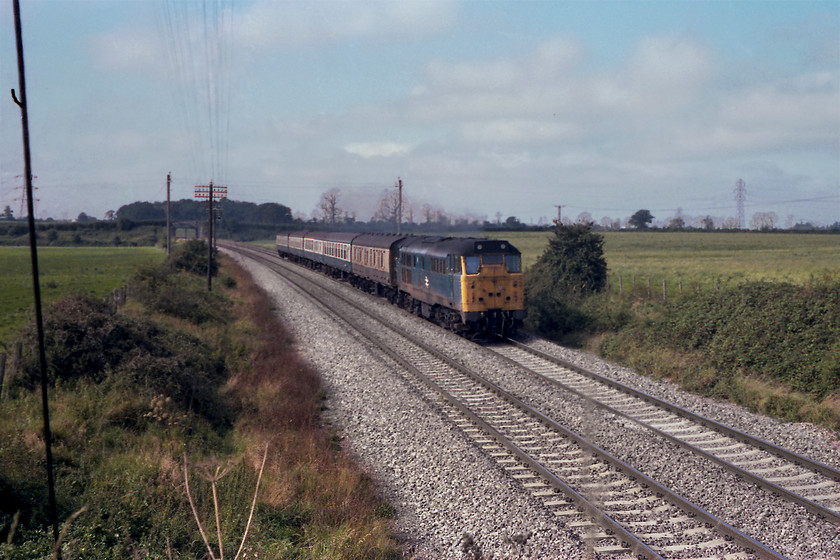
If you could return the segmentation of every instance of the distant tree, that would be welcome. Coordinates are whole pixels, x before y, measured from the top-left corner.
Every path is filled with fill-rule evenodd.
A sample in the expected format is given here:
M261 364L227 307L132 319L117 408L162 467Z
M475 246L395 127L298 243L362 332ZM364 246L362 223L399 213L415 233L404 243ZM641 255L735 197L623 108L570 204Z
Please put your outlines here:
M725 230L733 230L738 229L739 223L737 219L733 217L729 217L722 220L720 227Z
M517 228L522 226L522 224L520 220L515 216L510 216L505 220L504 224L506 227Z
M590 212L582 212L578 215L577 219L577 223L585 224L592 223L593 223L593 218Z
M165 211L161 203L139 202L139 201L120 207L116 213L117 218L123 218L135 221L160 220L165 219ZM173 204L173 214L172 218L176 220L189 219L195 219L193 216L185 217L179 216L177 210L178 203Z
M3 211L2 215L2 219L5 220L10 220L10 221L15 219L14 216L13 212L10 206L6 205Z
M393 189L389 189L384 191L380 200L376 211L370 221L390 223L397 224L399 213L399 194L397 190Z
M601 226L605 229L610 229L612 225L612 220L609 216L604 216L600 221Z
M669 221L668 229L673 230L681 230L685 229L685 220L680 216L676 216Z
M706 216L702 221L703 230L704 229L708 231L712 231L714 228L714 221L712 217L710 216Z
M334 224L340 221L344 216L344 212L338 204L338 200L341 196L341 189L331 189L321 195L321 200L318 204L319 217L322 222L329 224Z
M628 220L630 224L637 229L647 229L648 225L653 221L654 217L649 210L645 209L641 209L634 213Z
M78 216L76 221L80 223L90 222L95 221L95 218L88 216L85 212L81 212Z
M116 212L113 210L109 210L105 212L104 217L105 220L112 221L116 219Z
M753 215L750 226L751 228L763 231L772 230L778 220L778 217L775 212L758 212Z

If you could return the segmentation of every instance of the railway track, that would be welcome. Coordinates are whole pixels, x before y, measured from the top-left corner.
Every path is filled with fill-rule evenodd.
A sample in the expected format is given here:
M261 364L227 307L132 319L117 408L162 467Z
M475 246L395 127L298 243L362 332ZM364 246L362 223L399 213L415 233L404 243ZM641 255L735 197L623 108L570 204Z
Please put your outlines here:
M323 305L373 345L401 370L409 383L419 383L438 394L443 403L442 408L454 423L560 520L586 538L596 553L619 557L672 558L783 558L774 552L597 447L480 375L455 362L401 329L383 323L363 307L322 287L315 287L311 279L302 277L300 271L276 263L277 259L270 253L236 248L276 269L282 268L287 279L312 298L330 302Z
M782 498L804 507L807 511L836 524L840 524L840 471L830 466L823 464L664 401L609 378L579 367L514 340L509 340L505 343L487 348L515 366L542 380L571 393L611 413L629 420L694 453L710 460Z

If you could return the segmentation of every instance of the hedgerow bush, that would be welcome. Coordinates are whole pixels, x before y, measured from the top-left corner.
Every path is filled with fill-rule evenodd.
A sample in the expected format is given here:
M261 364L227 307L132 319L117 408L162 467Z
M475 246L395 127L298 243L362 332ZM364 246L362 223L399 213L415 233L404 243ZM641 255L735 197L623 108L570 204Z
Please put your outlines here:
M73 382L83 380L99 383L111 378L124 385L128 384L150 398L159 395L170 398L180 406L216 424L225 422L225 406L220 402L217 390L225 379L224 364L205 343L190 335L147 320L116 313L109 305L97 299L85 296L72 296L60 300L48 307L44 315L45 348L48 367L47 376L51 384ZM12 384L31 389L39 382L39 368L34 328L30 326L22 333L23 351L20 370Z
M199 240L190 240L176 245L175 245L169 258L169 261L176 270L181 270L199 275L207 275L207 266L208 248L206 242ZM217 252L214 250L211 272L214 277L218 271L218 265Z
M230 317L229 305L225 305L223 296L217 292L207 291L202 280L188 273L174 273L168 261L158 267L148 267L139 269L129 284L130 291L133 297L151 310L183 319L197 325L212 323L222 324L228 321Z
M840 388L840 282L800 286L784 283L756 282L741 285L715 293L698 295L686 298L666 307L661 319L655 323L655 331L667 343L678 348L704 351L717 368L743 371L788 384L795 390L813 394L819 397Z

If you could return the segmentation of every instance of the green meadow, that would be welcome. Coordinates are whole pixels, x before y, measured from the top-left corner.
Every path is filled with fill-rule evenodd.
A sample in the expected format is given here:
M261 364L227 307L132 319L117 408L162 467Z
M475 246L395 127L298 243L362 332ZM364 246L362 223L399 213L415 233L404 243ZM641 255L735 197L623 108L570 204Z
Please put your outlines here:
M801 284L814 280L840 277L840 235L743 232L736 233L664 232L604 232L604 250L613 291L618 290L620 276L625 290L631 289L634 276L640 289L649 280L660 293L663 280L675 289L681 282L686 289L733 285L746 281L782 281ZM497 235L507 239L522 251L525 267L533 265L546 247L552 232L505 232Z
M162 262L166 253L160 249L151 247L42 247L38 249L41 293L45 303L70 294L86 294L98 297L104 297L117 288L124 285L139 265ZM0 247L0 344L26 321L30 314L33 302L30 252L28 247Z

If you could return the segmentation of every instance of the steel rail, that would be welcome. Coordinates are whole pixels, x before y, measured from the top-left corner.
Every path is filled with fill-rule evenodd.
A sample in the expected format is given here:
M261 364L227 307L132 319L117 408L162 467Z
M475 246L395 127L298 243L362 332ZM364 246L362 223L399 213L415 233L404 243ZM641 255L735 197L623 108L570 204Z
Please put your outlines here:
M740 431L628 386L575 365L512 339L507 339L508 343L527 352L567 369L574 371L592 380L649 403L725 435L735 440L768 452L801 467L807 468L816 473L840 482L840 471L829 466ZM538 373L513 359L494 352L494 354L514 365L521 368L614 414L624 417L693 452L701 455L767 490L801 506L811 513L836 524L840 524L840 512L828 508L766 479L632 416L598 400L560 381Z
M593 444L578 434L561 425L500 387L414 337L399 327L382 323L380 319L358 304L339 294L331 293L337 298L388 328L399 336L404 338L504 399L529 416L573 441L585 451L606 461L630 479L639 481L677 507L702 521L747 550L766 560L782 560L783 557L714 516L702 508L686 500L678 494ZM604 529L613 532L624 541L633 552L649 558L661 558L661 556L638 539L570 487L557 478L538 461L488 424L458 400L375 336L367 332L366 328L325 305L319 305L340 317L392 359L416 375L441 396L499 443L536 471L552 486L570 497ZM315 298L303 284L288 279L311 298Z

